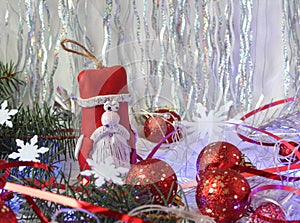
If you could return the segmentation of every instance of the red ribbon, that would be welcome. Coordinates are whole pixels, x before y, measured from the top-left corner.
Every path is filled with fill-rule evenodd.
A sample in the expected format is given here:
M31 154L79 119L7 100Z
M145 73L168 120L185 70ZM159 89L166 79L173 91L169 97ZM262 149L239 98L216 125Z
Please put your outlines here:
M300 164L293 164L289 166L282 166L267 168L259 171L263 171L268 173L281 172L288 171L286 170L300 169ZM256 175L257 176L262 176L258 173L260 172L252 173L254 172L247 172L247 171L244 173L242 173L243 176L247 178L247 177L251 177ZM254 170L256 170L255 168Z
M164 142L177 131L178 131L178 127L177 129L175 129L169 133L159 141L159 142L152 150L149 154L146 159L148 159L152 158Z
M275 174L271 172L268 171L255 169L250 167L240 166L235 166L232 168L241 172L244 172L259 176L260 176L271 179L275 180L279 180L291 182L298 181L300 180L300 177L290 177L282 175Z
M52 171L52 167L51 169L47 164L37 162L29 161L25 161L9 162L5 161L5 163L0 163L0 170L2 170L10 168L23 166L39 168L50 171Z
M36 204L32 198L32 197L23 194L23 196L29 204L30 206L34 211L42 223L46 223L50 222L48 220L43 213Z
M300 99L300 97L289 97L291 98L282 99L265 105L251 111L246 114L240 118L240 120L244 121L250 117L262 111L278 105L294 101ZM266 146L274 146L275 144L276 143L266 142L260 142L252 139L238 132L238 127L240 126L236 126L237 133L240 138L245 141L255 144ZM281 138L277 136L272 134L273 136L272 137L276 139L281 141L282 140ZM298 158L300 158L300 155L298 151L295 151ZM260 129L259 129L260 132L267 133ZM268 136L269 135L272 133L267 132ZM253 129L257 130L258 129L253 127ZM294 148L293 146L292 150ZM242 124L241 126L243 126Z

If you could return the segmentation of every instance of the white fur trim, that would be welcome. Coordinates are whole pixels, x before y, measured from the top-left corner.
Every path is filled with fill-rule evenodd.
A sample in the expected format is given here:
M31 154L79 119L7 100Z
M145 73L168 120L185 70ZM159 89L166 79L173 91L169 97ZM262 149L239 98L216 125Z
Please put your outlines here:
M78 104L82 107L87 108L94 107L98 105L103 105L105 102L110 101L125 102L129 102L131 98L130 95L131 94L118 94L114 95L109 95L97 96L85 99L83 99L79 97L77 98Z

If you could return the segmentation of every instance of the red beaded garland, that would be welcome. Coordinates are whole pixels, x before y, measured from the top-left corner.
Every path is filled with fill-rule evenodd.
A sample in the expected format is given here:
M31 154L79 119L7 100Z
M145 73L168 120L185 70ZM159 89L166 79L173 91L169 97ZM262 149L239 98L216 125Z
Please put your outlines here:
M248 201L248 197L251 191L249 184L245 178L241 174L234 170L230 169L219 169L215 170L208 170L203 174L201 179L198 183L196 193L196 199L197 205L199 209L202 214L207 215L215 219L219 223L223 223L234 222L243 216L247 211L249 203Z
M144 128L144 130L145 138L152 142L157 143L161 141L165 136L172 132L176 128L175 123L181 120L180 116L175 112L174 111L170 111L167 109L161 109L154 112L156 113L145 121ZM167 139L165 143L171 143L174 141L178 141L181 136L182 136L179 130ZM157 116L158 113L162 115Z
M266 223L271 222L267 219L264 219L264 217L279 220L286 220L286 217L284 211L277 205L271 202L264 202L257 208L256 209L254 213L250 216L251 222L262 223Z
M230 168L236 165L238 165L242 163L243 159L242 157L243 155L239 149L234 145L230 143L221 141L219 142L215 142L211 143L204 147L202 151L200 153L197 159L196 166L198 174L200 178L204 172L208 170L220 168Z
M17 219L14 213L9 206L8 206L2 201L0 201L0 223L8 223L6 222L13 223L17 223Z
M165 162L161 160L155 158L151 158L139 162L133 165L130 170L127 176L126 181L127 184L131 184L134 183L136 188L148 188L150 191L154 199L154 203L159 204L164 204L166 200L167 204L171 203L176 194L177 188L178 186L177 181L177 177L173 169Z

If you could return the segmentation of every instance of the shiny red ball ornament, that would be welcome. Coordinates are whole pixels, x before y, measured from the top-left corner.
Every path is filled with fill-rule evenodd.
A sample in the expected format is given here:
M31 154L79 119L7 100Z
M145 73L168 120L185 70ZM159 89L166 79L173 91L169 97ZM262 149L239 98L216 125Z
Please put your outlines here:
M264 202L257 208L256 209L254 213L250 216L251 222L262 223L266 223L273 222L272 219L281 220L286 220L286 216L284 212L281 208L280 206L271 202Z
M137 189L148 189L151 193L154 199L154 204L166 204L164 203L170 204L175 196L177 191L178 186L177 181L177 177L174 171L169 164L161 160L154 158L150 158L145 160L144 160L132 165L131 169L130 169L126 179L126 184L134 184Z
M8 206L2 201L0 201L0 223L17 223L17 219L14 213L9 206Z
M172 132L177 128L176 123L177 122L181 121L181 119L179 115L175 112L167 109L161 109L156 111L155 111L153 116L149 117L145 122L144 127L144 132L145 138L152 142L157 143L161 141L164 137ZM174 141L178 141L182 136L181 131L180 133L179 128L175 133L168 137L165 143L171 143Z
M236 165L240 165L243 161L243 155L239 149L234 145L230 143L221 141L217 142L215 142L211 143L204 147L202 151L200 153L197 159L196 166L198 177L202 178L201 177L205 171L214 169L223 168L231 168Z
M243 216L247 211L249 205L248 198L251 191L249 184L245 178L241 174L234 170L230 169L218 169L216 170L208 170L203 174L201 179L198 183L196 191L196 202L198 207L200 211L203 215L207 215L215 219L219 223L223 223L234 222Z
M285 144L281 143L279 145L279 155L283 156L285 157L290 155L294 150L294 149L295 148L299 146L299 144L295 142L291 141L292 142L287 142L294 147L294 148L293 149L292 149L288 148ZM294 162L300 161L299 160L299 159L294 153L294 156L293 154L291 158L290 156L290 160L282 158L279 160L284 163L286 162L290 162L289 161L293 163Z

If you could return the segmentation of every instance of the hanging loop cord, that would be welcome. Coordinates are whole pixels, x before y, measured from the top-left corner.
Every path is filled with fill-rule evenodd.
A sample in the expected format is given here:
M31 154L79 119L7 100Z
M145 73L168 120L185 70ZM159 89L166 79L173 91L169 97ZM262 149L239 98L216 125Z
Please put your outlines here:
M61 45L64 50L75 54L80 55L84 57L86 57L95 62L97 69L102 69L104 67L101 61L98 60L88 49L78 42L73 40L69 39L66 38L61 41ZM83 49L86 52L84 53L80 52L69 48L66 46L66 43L71 43L76 45Z

